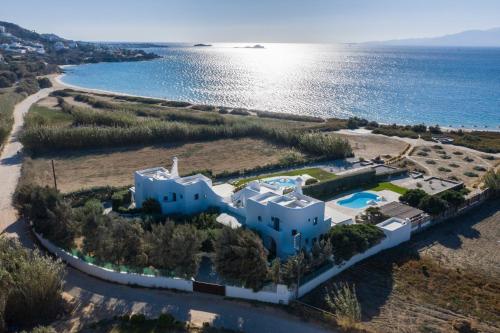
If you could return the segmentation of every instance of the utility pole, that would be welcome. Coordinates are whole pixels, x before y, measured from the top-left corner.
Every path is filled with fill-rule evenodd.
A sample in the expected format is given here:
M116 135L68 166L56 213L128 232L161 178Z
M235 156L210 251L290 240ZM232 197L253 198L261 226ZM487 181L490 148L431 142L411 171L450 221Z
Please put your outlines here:
M53 174L54 186L57 192L57 182L55 170L54 161L53 159L51 160L52 170Z

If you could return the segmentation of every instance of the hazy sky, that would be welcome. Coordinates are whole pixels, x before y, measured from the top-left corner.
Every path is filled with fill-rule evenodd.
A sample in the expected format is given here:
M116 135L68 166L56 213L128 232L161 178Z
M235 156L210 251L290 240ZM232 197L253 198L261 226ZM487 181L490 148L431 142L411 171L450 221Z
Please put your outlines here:
M60 0L0 0L0 20L10 21L38 32L53 32L66 38L80 40L133 41L238 42L354 42L414 37L429 37L473 29L486 29L500 26L500 0L176 0L86 0L82 1Z

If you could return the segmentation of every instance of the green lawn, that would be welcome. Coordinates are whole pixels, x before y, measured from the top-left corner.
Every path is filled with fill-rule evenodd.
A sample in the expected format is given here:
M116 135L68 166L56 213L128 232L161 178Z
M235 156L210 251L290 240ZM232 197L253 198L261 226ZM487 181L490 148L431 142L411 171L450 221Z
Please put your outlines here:
M402 195L406 193L408 190L408 189L395 185L389 182L381 182L376 186L369 189L370 190L374 191L378 191L387 190L395 192Z
M320 181L324 181L333 179L337 176L335 174L328 172L320 168L306 168L302 169L294 170L291 171L268 174L242 179L237 181L232 184L237 187L247 183L251 181L260 179L264 178L284 176L299 176L304 174L308 174L308 175L317 179Z

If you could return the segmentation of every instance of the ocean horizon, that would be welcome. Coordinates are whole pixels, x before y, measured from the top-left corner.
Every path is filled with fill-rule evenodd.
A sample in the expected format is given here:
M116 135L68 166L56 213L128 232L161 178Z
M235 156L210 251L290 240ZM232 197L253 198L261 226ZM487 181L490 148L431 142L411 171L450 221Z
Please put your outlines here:
M356 116L384 123L439 125L443 127L489 129L498 130L500 126L500 48L406 47L373 46L365 45L287 44L264 43L264 48L251 48L254 44L217 43L209 47L195 47L191 44L168 43L166 48L145 49L162 57L152 61L88 64L66 67L61 81L69 85L92 89L202 104L263 110L324 117L345 118Z

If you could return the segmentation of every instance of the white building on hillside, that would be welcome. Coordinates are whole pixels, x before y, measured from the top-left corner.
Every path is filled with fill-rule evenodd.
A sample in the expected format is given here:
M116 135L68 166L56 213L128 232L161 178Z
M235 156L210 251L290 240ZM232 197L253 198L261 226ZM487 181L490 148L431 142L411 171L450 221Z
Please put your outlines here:
M145 200L152 198L160 202L163 214L192 214L201 212L211 207L217 207L223 212L238 216L243 225L258 232L262 236L264 244L269 250L282 258L295 254L298 247L309 249L323 235L327 233L331 226L331 217L325 217L325 203L302 194L301 188L302 184L301 180L297 179L295 188L292 192L285 194L281 188L255 181L236 193L230 194L213 187L210 179L200 174L181 178L178 173L178 161L175 157L171 171L161 167L143 170L135 172L135 186L131 189L136 206L140 208Z

